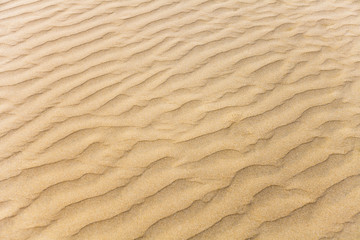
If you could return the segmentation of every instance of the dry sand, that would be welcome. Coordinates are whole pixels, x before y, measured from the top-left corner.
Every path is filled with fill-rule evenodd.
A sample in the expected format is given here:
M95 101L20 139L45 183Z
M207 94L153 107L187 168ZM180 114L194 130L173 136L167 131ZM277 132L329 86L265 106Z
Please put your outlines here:
M195 239L310 240L324 239L360 240L360 2L356 0L176 0L112 0L90 1L58 0L0 0L0 240L58 240Z

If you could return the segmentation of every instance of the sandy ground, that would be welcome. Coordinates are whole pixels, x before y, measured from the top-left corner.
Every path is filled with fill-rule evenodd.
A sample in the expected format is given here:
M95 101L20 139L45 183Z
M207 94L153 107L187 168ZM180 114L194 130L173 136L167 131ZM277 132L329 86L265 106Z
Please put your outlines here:
M71 239L102 240L152 239L157 240L183 239L314 240L321 239L360 240L360 2L356 0L220 0L112 0L90 1L60 0L0 0L0 240L67 240Z

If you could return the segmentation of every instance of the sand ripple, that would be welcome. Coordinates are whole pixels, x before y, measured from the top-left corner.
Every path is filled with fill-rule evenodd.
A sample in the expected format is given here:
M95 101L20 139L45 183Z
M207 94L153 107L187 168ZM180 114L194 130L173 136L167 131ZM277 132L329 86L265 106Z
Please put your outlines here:
M241 239L264 240L360 239L360 1L270 0L196 0L180 1L158 0L84 1L0 0L0 239L60 240L77 239L95 240L130 239Z

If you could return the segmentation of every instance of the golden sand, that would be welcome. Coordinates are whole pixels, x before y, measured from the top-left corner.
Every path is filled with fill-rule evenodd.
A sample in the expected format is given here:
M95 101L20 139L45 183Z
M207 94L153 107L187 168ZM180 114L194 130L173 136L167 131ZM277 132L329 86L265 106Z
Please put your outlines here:
M122 0L81 1L66 0L0 0L0 240L125 240L136 239L173 240L198 239L211 240L316 240L321 239L360 240L360 2L355 0Z

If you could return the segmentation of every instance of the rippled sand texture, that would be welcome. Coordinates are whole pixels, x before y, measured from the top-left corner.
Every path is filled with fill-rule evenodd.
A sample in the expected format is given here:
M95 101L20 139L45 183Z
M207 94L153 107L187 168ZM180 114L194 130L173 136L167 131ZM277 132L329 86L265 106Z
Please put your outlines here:
M339 0L320 1L298 0L226 0L146 0L97 1L51 0L0 0L0 239L58 240L195 239L309 240L324 239L359 240L360 234L360 2Z

